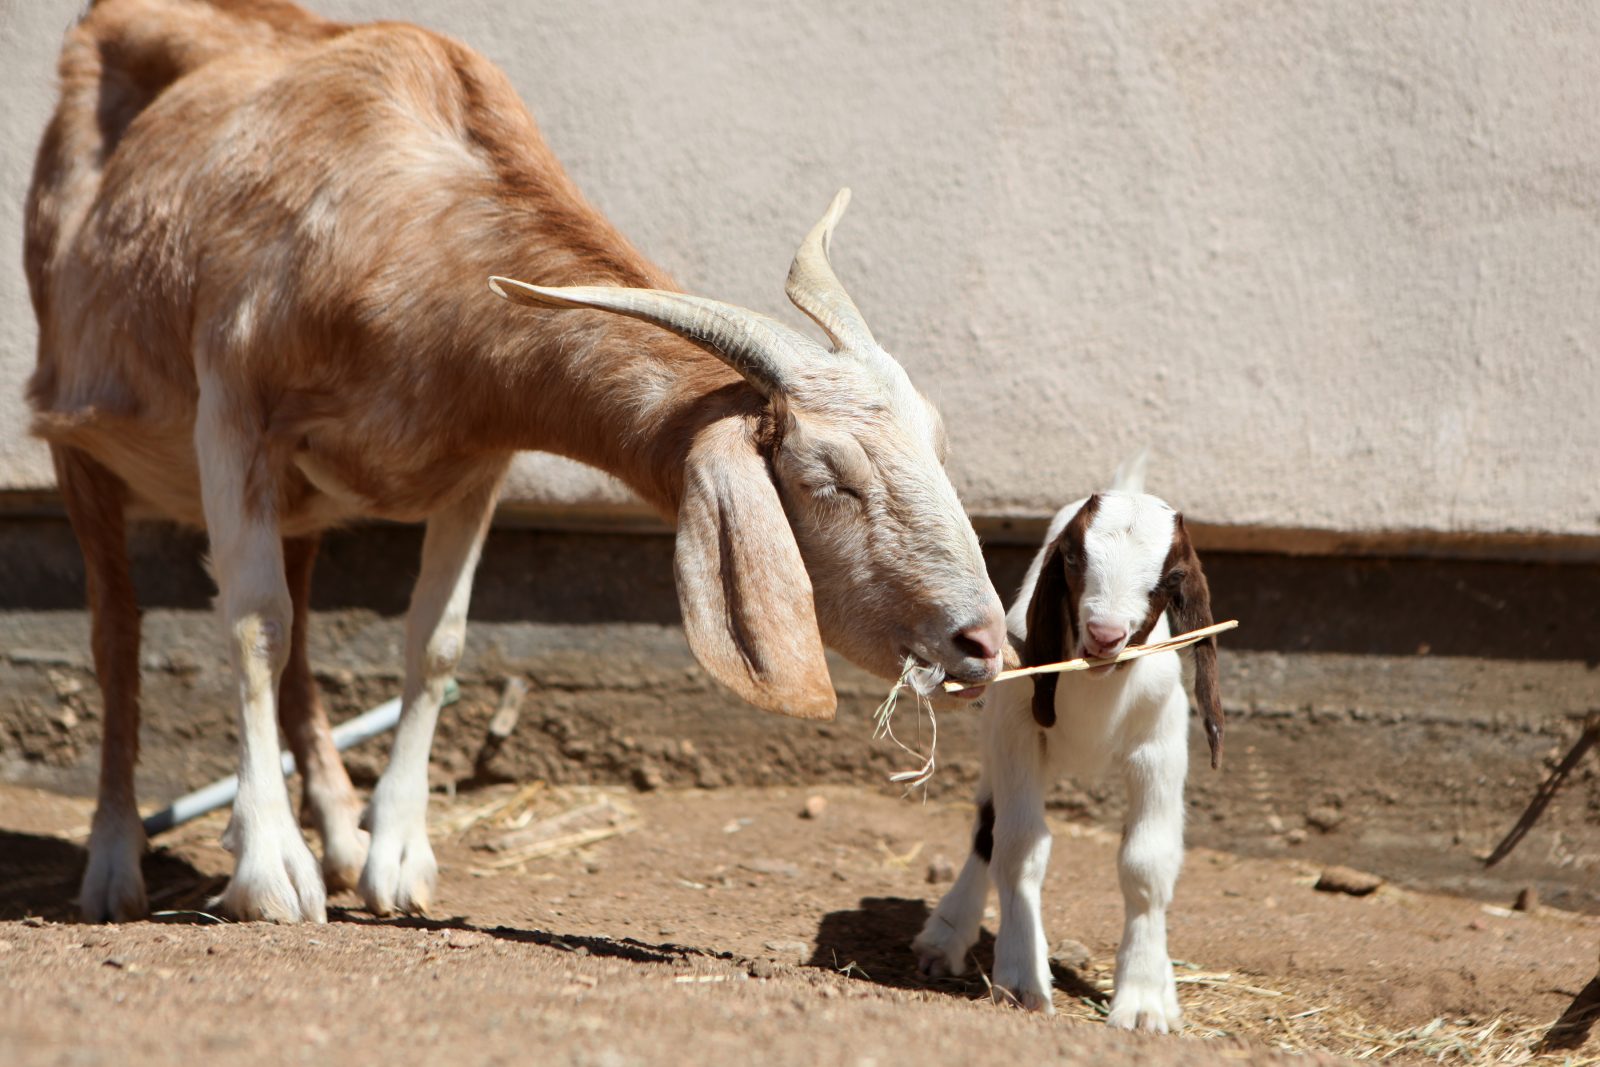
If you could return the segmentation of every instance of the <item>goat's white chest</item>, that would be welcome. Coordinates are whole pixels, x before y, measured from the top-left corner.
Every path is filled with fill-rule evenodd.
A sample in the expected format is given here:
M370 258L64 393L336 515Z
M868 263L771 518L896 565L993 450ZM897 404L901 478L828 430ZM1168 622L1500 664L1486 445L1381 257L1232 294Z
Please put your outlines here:
M1040 731L1046 771L1053 776L1069 775L1081 781L1096 780L1117 767L1128 752L1153 739L1162 726L1163 696L1172 690L1172 674L1180 670L1176 654L1165 654L1139 660L1108 676L1064 675L1056 690L1056 725Z

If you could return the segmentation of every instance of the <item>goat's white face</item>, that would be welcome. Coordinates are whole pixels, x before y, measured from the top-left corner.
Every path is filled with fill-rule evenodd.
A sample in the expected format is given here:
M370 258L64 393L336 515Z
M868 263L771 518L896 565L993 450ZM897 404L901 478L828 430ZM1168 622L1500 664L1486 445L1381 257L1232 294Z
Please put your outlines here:
M766 401L759 428L737 412L702 429L688 454L675 561L687 635L698 658L719 680L759 706L803 717L831 718L836 703L823 654L823 641L880 676L898 677L907 655L976 687L998 674L1005 645L1004 612L986 571L976 537L943 467L943 427L937 413L877 342L828 263L827 247L849 195L842 190L795 255L786 287L788 297L828 335L831 348L767 316L700 297L651 290L599 287L543 288L496 277L490 285L509 299L542 306L598 308L643 319L692 339L734 368Z
M942 668L950 678L980 684L998 672L1004 637L1002 604L989 581L978 541L944 469L944 430L938 414L887 354L866 362L818 350L817 374L800 377L773 406L775 427L772 466L801 553L812 579L818 621L826 641L857 663L883 676L897 676L907 655Z
M1106 492L1093 497L1096 506L1074 541L1066 563L1070 569L1075 561L1082 573L1076 608L1078 621L1076 655L1110 658L1147 633L1170 598L1165 587L1172 555L1177 513L1165 502L1145 494Z
M1169 610L1178 633L1212 625L1209 586L1181 515L1157 498L1142 493L1116 490L1098 493L1061 511L1051 528L1052 540L1045 545L1027 609L1023 662L1030 666L1076 657L1112 657L1131 644L1141 644ZM1194 646L1196 691L1216 767L1220 754L1223 714L1218 692L1215 637L1208 637ZM1034 679L1033 712L1040 726L1053 726L1059 674L1043 674ZM1092 673L1104 676L1126 664L1093 667Z

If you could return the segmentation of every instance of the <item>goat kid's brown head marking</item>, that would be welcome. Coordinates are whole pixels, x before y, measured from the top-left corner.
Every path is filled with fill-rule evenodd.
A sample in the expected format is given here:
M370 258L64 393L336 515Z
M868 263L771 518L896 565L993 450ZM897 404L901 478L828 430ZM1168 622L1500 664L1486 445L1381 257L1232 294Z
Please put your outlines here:
M1172 632L1181 633L1213 624L1208 583L1181 516L1159 499L1142 493L1110 492L1095 494L1079 506L1046 551L1027 615L1028 631L1023 650L1024 665L1035 665L1084 656L1112 656L1131 644L1144 644L1163 615L1170 615ZM1206 730L1213 768L1219 766L1224 722L1217 679L1216 638L1211 636L1195 645L1195 697ZM1054 726L1058 674L1045 674L1034 678L1033 714L1040 726ZM1125 665L1094 669L1097 674L1122 669Z
M689 338L733 368L766 399L759 421L742 414L719 419L700 432L688 454L675 557L680 599L691 647L710 673L755 705L801 717L831 719L836 702L823 655L823 640L856 662L886 678L899 677L906 655L943 667L950 678L981 685L999 671L1005 642L1002 606L989 580L977 539L944 469L944 429L938 413L876 341L827 259L832 233L849 200L843 189L797 251L785 291L827 335L831 348L768 316L705 298L672 292L599 286L548 288L495 277L490 288L509 299L538 306L598 308L651 322Z

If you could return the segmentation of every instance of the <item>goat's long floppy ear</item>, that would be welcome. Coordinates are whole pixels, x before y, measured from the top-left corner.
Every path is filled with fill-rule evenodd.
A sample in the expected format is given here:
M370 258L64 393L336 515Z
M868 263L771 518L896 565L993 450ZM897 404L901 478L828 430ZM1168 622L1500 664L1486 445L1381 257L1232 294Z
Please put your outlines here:
M1184 633L1211 625L1213 618L1209 595L1209 586L1180 514L1176 520L1174 536L1178 568L1182 569L1182 576L1171 596L1170 607L1176 633ZM1210 749L1212 769L1219 768L1223 742L1224 718L1218 682L1217 643L1214 634L1194 645L1195 679L1195 698L1201 714Z
M688 640L699 662L720 682L758 707L803 719L832 720L837 706L815 614L812 587L777 490L743 419L729 418L703 431L687 457L684 494L679 509L675 557L677 587Z
M1061 546L1063 538L1058 538L1046 552L1027 612L1027 633L1022 652L1022 666L1026 667L1061 661L1065 653L1064 619L1068 592ZM1040 727L1051 728L1056 722L1055 699L1059 674L1047 673L1033 676L1033 716Z

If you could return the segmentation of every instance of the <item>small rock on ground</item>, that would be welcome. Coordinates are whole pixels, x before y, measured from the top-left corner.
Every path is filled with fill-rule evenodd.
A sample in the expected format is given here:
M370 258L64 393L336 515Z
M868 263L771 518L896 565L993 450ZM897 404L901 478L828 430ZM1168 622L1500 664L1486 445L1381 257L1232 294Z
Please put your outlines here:
M459 949L465 949L477 947L487 942L489 938L481 932L453 928L446 931L444 940L449 947Z
M764 943L764 947L770 951L785 956L805 956L810 954L810 945L806 942L795 940L773 940Z
M1083 943L1070 939L1063 939L1057 943L1051 953L1050 960L1074 971L1082 971L1091 960L1091 952Z
M820 795L812 795L806 799L801 815L803 818L815 820L821 818L827 808L827 799Z
M1311 808L1307 813L1306 820L1309 825L1322 832L1327 833L1338 827L1343 820L1344 816L1342 810L1330 805L1320 805Z
M1384 880L1379 876L1344 866L1335 866L1324 869L1315 885L1316 890L1328 892L1340 892L1355 896L1364 896L1372 893L1382 885Z
M739 864L742 868L755 873L792 878L798 877L801 871L795 864L785 861L774 859L754 859Z
M934 857L928 865L926 875L927 882L934 884L954 881L956 874L956 870L951 860L941 854Z

